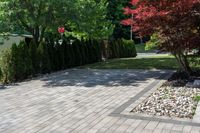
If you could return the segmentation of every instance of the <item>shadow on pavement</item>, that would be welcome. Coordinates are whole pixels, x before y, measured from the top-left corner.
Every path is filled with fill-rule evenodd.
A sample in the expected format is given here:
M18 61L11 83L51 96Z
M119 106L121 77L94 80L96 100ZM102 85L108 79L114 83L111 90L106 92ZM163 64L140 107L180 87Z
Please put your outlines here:
M156 79L160 79L164 78L159 76L165 73L168 73L167 70L158 71L148 70L103 70L85 69L70 69L72 70L68 70L61 73L57 73L46 76L40 80L45 81L45 87L50 87L69 86L74 86L93 87L98 85L105 86L139 86L139 83L147 83L146 81L151 78Z

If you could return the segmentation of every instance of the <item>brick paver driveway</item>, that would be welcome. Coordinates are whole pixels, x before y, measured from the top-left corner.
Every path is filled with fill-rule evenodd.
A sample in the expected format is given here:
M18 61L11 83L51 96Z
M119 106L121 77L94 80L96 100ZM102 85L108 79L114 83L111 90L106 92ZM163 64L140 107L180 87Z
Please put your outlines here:
M178 124L160 122L148 120L132 119L125 117L112 116L111 113L116 111L121 105L125 103L131 98L143 91L147 86L160 79L158 78L164 71L129 70L76 70L74 69L56 73L33 80L6 87L0 90L0 133L41 133L45 132L50 133L65 133L69 132L78 133L91 132L89 133L102 132L116 133L127 132L134 132L138 133L143 132L166 132L170 131L179 132L185 131L190 132L198 132L200 131L198 126L196 127Z

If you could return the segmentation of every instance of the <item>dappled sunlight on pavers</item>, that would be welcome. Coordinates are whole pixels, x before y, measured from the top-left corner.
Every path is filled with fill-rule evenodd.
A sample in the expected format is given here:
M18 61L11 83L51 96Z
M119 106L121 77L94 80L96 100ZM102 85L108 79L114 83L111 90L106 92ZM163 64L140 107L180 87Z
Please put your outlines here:
M180 125L178 124L169 124L156 121L138 119L123 117L109 115L114 111L132 98L136 96L151 84L162 79L161 75L169 72L168 71L128 70L97 70L75 69L71 69L69 70L60 72L44 76L43 77L10 86L6 86L5 89L0 89L0 132L12 133L14 132L19 133L31 133L40 132L38 133L51 132L62 133L71 132L78 133L89 132L93 133L97 132L101 133L108 132L129 132L136 131L134 132L149 131L164 131L179 130L175 127ZM185 125L181 125L181 131L188 130ZM191 127L191 130L199 131L199 127Z

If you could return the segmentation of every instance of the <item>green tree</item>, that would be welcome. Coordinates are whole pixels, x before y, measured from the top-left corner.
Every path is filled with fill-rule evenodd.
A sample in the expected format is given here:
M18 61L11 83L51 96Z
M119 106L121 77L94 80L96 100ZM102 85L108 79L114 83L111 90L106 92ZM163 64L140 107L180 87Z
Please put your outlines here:
M106 39L112 34L113 30L113 26L111 22L111 21L106 18L107 10L108 3L107 0L74 0L74 6L75 12L73 12L74 17L71 19L72 24L70 25L74 26L74 30L77 31L85 33L88 37L89 38L106 38Z
M123 14L124 11L123 10L124 7L128 6L128 4L130 0L108 0L107 15L107 19L110 20L115 27L114 26L114 30L112 36L112 37L116 39L121 38L130 39L130 26L125 26L120 24L120 23L122 20L127 18L128 17Z
M6 4L5 0L1 0L3 1L0 1L0 35L4 34L9 31L9 23L8 23L6 15L5 16L6 11L4 10L3 10L6 5Z
M1 20L3 20L7 23L9 23L10 27L9 31L16 30L16 27L21 30L23 30L32 34L37 44L38 43L39 44L42 40L44 36L45 31L52 31L52 30L56 31L57 27L66 23L68 19L69 16L71 16L71 11L73 3L72 1L62 0L56 1L58 0L2 0L4 1L4 3L0 11L0 12L5 19L4 20L1 16ZM2 27L4 25L0 25L2 29Z
M82 36L87 35L85 36L96 38L106 38L112 34L113 27L110 21L106 19L107 7L107 0L99 0L101 1L93 0L72 0L74 1L66 0L9 0L3 0L0 10L0 32L14 32L18 31L27 32L32 34L37 44L40 43L47 32L57 32L57 27L61 26L65 26L67 30L75 34Z
M159 34L154 33L150 38L150 40L146 43L145 50L153 50L158 49L160 44L161 44L161 41L159 37Z

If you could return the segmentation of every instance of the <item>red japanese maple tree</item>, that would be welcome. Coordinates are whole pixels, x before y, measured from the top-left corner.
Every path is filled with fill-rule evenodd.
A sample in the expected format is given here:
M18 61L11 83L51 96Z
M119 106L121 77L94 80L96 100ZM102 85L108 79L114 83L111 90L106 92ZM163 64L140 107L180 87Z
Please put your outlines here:
M148 35L152 35L153 33L157 33L161 41L160 48L164 49L172 53L176 58L182 69L190 75L192 71L190 67L186 56L189 49L193 49L200 48L200 0L131 0L131 4L135 7L132 9L128 7L124 8L124 14L129 15L133 15L135 19L130 19L122 20L122 25L130 25L134 28L132 30L142 36Z

